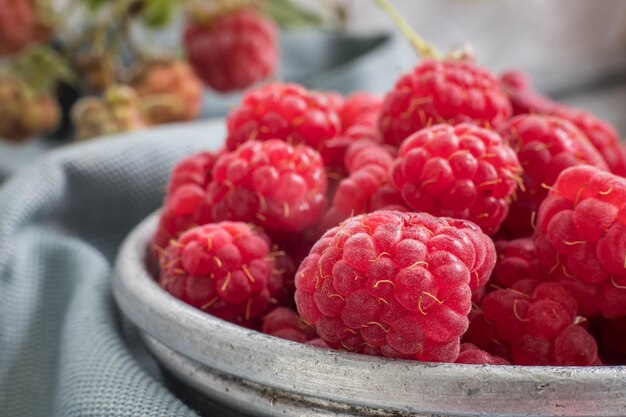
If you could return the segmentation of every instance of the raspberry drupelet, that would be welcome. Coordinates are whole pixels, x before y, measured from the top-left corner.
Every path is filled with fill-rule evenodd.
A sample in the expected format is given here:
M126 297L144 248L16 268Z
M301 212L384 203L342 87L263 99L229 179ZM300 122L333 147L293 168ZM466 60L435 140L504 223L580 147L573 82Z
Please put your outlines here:
M500 130L503 139L516 151L523 170L522 184L509 208L509 214L502 226L502 235L507 238L520 238L532 235L535 222L536 212L540 204L547 195L549 187L553 185L561 171L572 166L588 164L607 170L607 167L602 157L589 142L579 129L569 122L563 119L553 117L537 115L521 115L513 118Z
M405 138L417 131L432 124L471 122L481 126L496 128L508 119L512 113L511 105L507 97L501 90L497 79L487 70L473 63L466 61L426 59L411 71L400 78L393 89L384 98L379 125L383 141L399 147Z
M200 78L211 87L220 92L225 92L242 89L271 76L276 70L279 53L277 43L277 29L274 22L251 9L242 9L237 11L212 17L206 21L195 21L188 24L184 36L184 44L190 61Z
M576 166L563 171L539 209L534 239L539 260L553 278L557 280L572 293L578 302L579 314L588 317L600 315L609 318L626 317L626 179L590 166Z
M275 305L285 301L284 288L292 270L283 269L284 263L277 261L277 256L285 255L272 253L269 239L261 232L254 229L249 224L234 222L221 222L192 228L181 235L179 239L171 241L159 257L160 271L159 284L174 296L187 303L222 319L247 324L266 313Z
M336 106L327 95L317 92L307 90L303 87L296 84L271 83L250 92L244 97L240 105L233 110L227 118L228 135L226 141L228 150L234 150L241 144L251 140L263 141L271 139L279 139L294 145L299 144L305 144L317 150L321 150L325 142L339 135L341 131L341 122Z
M483 231L488 234L494 234L507 215L509 201L515 193L521 172L521 168L515 153L502 139L497 133L471 124L460 124L455 126L445 125L438 125L422 129L408 137L402 145L391 171L391 182L402 195L407 205L417 211L425 211L433 215L454 217L470 220L482 227Z
M499 355L517 365L525 365L584 366L600 364L595 340L580 324L580 318L576 316L577 302L564 287L555 282L542 283L538 280L528 279L517 282L511 289L502 289L489 293L484 299L478 313L472 315L470 327L465 337L468 341L492 354Z
M296 305L302 319L314 326L322 339L331 347L372 355L429 361L453 362L458 357L460 338L467 328L473 290L484 285L495 262L495 252L492 241L474 224L462 220L437 218L425 213L403 213L392 211L379 211L350 219L325 233L302 263L296 275Z
M261 225L268 231L283 232L297 232L314 225L321 217L326 207L326 194L327 180L323 164L319 153L305 145L293 146L283 141L277 139L265 141L252 141L243 144L235 151L224 154L215 162L212 181L208 184L205 208L211 214L205 216L217 221L225 220L251 222Z

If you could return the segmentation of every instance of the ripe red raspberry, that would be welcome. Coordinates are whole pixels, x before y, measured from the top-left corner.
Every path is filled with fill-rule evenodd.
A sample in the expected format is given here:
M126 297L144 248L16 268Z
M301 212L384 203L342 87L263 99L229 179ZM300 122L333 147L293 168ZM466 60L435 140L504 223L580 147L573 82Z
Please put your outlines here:
M579 313L586 317L600 315L610 318L626 317L626 179L590 166L576 166L563 171L539 209L534 239L539 260L549 273L571 292L578 301Z
M490 279L490 284L500 287L506 288L510 288L519 281L531 278L541 280L548 280L547 273L540 264L536 254L534 243L532 238L522 238L509 241L501 240L495 242L496 251L498 255L497 262Z
M280 306L275 308L269 313L262 318L262 327L261 331L266 334L300 343L304 343L318 337L315 329L305 323L298 317L296 312L289 308Z
M212 178L212 170L216 160L221 153L202 152L188 157L179 162L173 169L160 217L157 231L153 239L154 248L159 252L165 248L171 239L175 239L179 234L195 224L200 225L211 222L211 217L201 217L207 210L199 210L205 200L206 190Z
M610 170L615 174L621 176L626 176L626 155L622 152L621 147L620 139L618 134L614 127L607 122L586 111L563 106L558 106L553 110L551 114L569 121L581 130L604 159Z
M512 115L511 103L500 89L497 79L487 70L467 61L446 60L442 61L426 60L398 80L393 90L386 95L381 112L380 128L384 142L400 147L405 138L417 131L432 124L447 123L454 124L464 122L473 122L484 127L497 127Z
M495 233L508 213L508 201L515 192L517 185L516 180L521 172L521 168L514 151L505 144L497 133L471 124L460 124L455 126L445 125L438 125L423 129L408 137L401 146L399 154L392 168L391 182L402 195L407 205L417 211L425 211L438 216L447 216L471 220L480 226L487 235Z
M516 283L511 289L501 289L488 294L483 301L480 313L473 316L466 338L471 342L493 354L499 354L508 359L514 364L523 365L587 366L598 363L597 346L593 337L580 325L576 316L577 306L576 301L564 287L555 282L541 283L536 280L527 280ZM495 345L500 345L496 353L490 349Z
M301 231L315 224L321 217L326 206L326 176L321 158L315 150L303 145L293 146L283 141L275 139L263 142L253 141L243 144L235 151L224 154L217 160L213 169L213 178L207 189L207 202L206 209L210 211L210 216L215 222L224 220L254 222L271 231L284 231L288 232Z
M460 352L455 362L461 364L475 364L498 365L510 365L510 362L500 357L488 353L480 349L472 343L462 343L460 346Z
M340 181L337 189L334 194L331 207L325 215L320 227L323 232L351 216L367 213L392 205L405 205L401 195L388 185L388 172L394 158L382 144L369 141L357 141L348 147L344 160L344 165L349 175Z
M264 314L283 297L285 281L288 271L280 269L270 250L270 243L268 237L244 223L230 222L222 222L195 227L182 234L178 240L172 240L159 257L160 272L159 281L161 286L176 297L187 303L225 320L237 321L245 323Z
M348 97L338 111L341 122L342 132L336 137L325 141L320 151L325 164L330 171L341 177L345 177L345 171L344 160L347 149L354 143L361 140L368 140L372 142L380 142L379 132L377 127L382 101L380 97L364 92L357 92Z
M40 42L46 42L51 33L50 29L44 25L38 20L35 6L37 2L33 0L0 0L0 57L18 53L31 43Z
M511 102L514 115L527 114L540 114L549 115L558 104L536 92L532 88L531 83L527 75L520 71L511 70L500 75L500 83L504 92L506 93Z
M502 234L509 238L525 237L532 235L536 213L539 206L548 193L548 189L556 180L560 172L569 167L582 164L590 164L606 170L606 165L600 154L592 146L582 132L570 123L562 119L538 115L522 115L512 118L500 131L503 138L516 151L523 170L522 181L515 200L510 206L509 215L502 227Z
M228 149L234 150L241 144L251 140L259 140L280 139L292 144L305 144L320 151L324 142L337 136L341 131L341 124L338 113L326 95L308 90L296 84L290 84L272 83L250 92L243 99L240 105L231 112L227 118L228 136L226 142Z
M535 92L525 74L518 71L511 71L501 75L501 82L511 101L516 115L526 113L548 115L562 118L572 123L582 132L601 155L612 172L621 176L626 176L626 154L620 151L620 138L615 128L605 121L586 111L573 108L553 101Z
M592 321L591 330L596 338L603 362L618 365L626 363L626 317L615 319L597 318Z
M146 70L134 84L136 91L142 98L149 119L152 124L168 123L191 120L197 118L200 113L203 95L203 85L187 62L179 60L159 60L149 64Z
M296 275L296 306L303 320L315 326L319 335L329 346L367 354L420 360L453 362L458 356L461 336L467 328L473 286L483 286L496 260L492 241L477 226L462 220L439 218L423 213L403 213L391 211L379 211L350 219L325 233L301 265Z
M185 30L184 43L190 62L201 79L214 89L221 92L242 89L273 75L276 69L279 55L276 36L277 29L274 23L253 10L243 9L211 18L209 22L190 22Z

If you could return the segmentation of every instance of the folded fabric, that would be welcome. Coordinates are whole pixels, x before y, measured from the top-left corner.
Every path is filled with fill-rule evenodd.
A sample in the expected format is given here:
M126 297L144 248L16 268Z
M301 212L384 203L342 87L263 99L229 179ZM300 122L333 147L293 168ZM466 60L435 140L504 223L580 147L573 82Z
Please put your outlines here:
M122 239L137 223L160 205L171 166L187 154L220 146L224 137L223 121L170 126L67 147L52 152L6 182L0 189L0 408L2 416L192 416L196 413L181 402L164 387L157 367L143 348L134 328L119 314L113 302L110 286L111 265Z

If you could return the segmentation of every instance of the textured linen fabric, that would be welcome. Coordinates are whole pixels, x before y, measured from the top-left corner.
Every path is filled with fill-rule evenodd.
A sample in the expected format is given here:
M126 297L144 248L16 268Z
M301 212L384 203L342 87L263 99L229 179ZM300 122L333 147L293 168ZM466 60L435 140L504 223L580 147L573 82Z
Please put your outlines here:
M67 147L53 152L13 177L0 188L0 415L9 417L44 416L189 416L196 414L184 405L163 386L157 368L143 348L135 331L117 311L112 298L110 286L111 266L121 241L138 222L160 205L170 168L181 158L194 152L219 146L223 140L223 121L171 126Z

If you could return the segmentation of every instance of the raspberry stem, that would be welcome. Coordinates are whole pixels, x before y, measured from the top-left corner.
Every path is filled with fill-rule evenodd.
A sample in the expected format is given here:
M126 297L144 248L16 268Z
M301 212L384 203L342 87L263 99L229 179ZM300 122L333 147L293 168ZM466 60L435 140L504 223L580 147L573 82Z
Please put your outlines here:
M443 54L431 43L426 41L418 35L408 23L400 14L389 0L374 0L378 7L385 12L410 43L417 53L422 58L428 58L441 59Z

